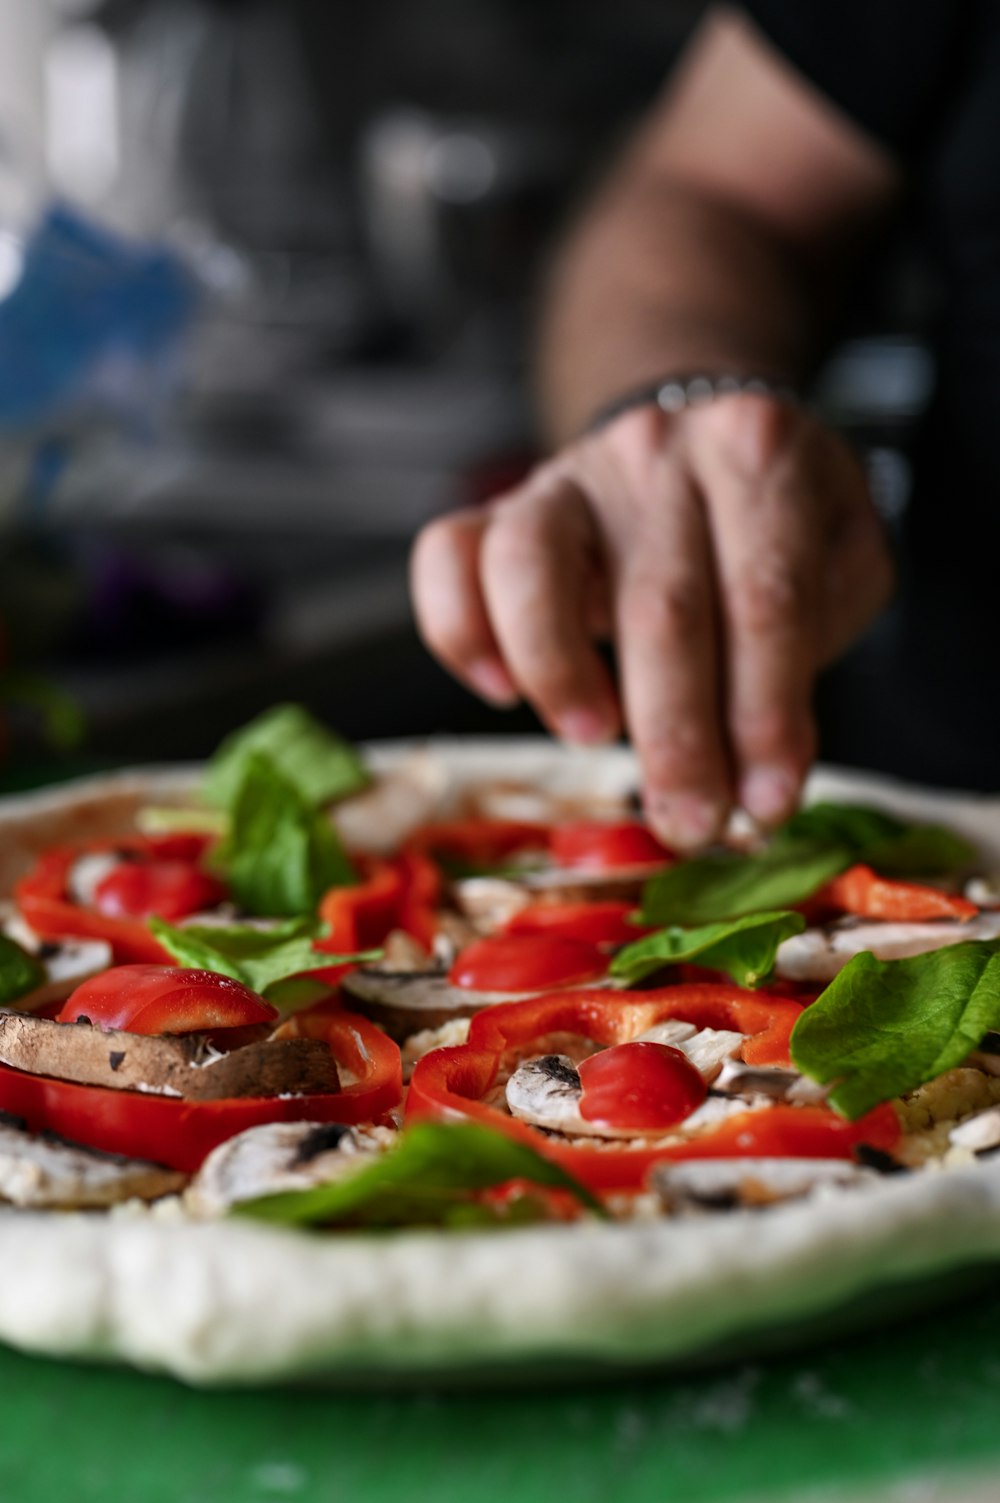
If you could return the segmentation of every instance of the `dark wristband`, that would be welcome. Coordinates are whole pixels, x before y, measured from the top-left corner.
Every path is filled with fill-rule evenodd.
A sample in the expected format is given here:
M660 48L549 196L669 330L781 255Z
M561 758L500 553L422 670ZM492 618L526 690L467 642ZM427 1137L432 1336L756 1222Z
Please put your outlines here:
M781 401L793 403L798 401L798 395L791 385L757 374L712 373L696 372L669 376L626 394L603 407L586 426L585 433L593 433L624 413L644 406L655 405L667 414L676 414L688 408L704 405L721 397L739 394L753 394L771 397Z

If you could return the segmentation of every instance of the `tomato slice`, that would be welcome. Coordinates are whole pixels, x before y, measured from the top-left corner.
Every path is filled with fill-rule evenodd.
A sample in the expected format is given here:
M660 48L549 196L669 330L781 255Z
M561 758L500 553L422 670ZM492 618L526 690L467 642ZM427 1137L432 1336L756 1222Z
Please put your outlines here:
M59 1022L72 1023L84 1018L105 1030L118 1029L141 1034L204 1032L270 1022L280 1016L275 1008L237 980L213 972L149 964L118 966L86 981L74 991L56 1017Z
M493 935L472 943L459 953L449 973L449 979L455 987L486 991L530 992L581 983L601 977L607 972L607 958L595 944L556 935L528 934L524 935Z
M190 863L175 859L143 861L124 860L97 884L94 894L94 905L100 913L113 917L142 919L154 916L172 922L215 906L227 897L227 889L219 880Z
M558 936L599 945L619 945L631 942L653 931L652 927L642 926L628 921L636 912L635 903L613 900L604 900L595 902L534 902L514 914L501 931L510 936L533 935Z
M682 1051L673 1047L649 1041L638 1040L613 1046L584 1059L577 1068L583 1089L579 1110L584 1119L616 1128L640 1131L661 1131L685 1119L704 1101L708 1091L703 1077Z
M673 860L673 853L661 844L647 827L638 821L612 823L588 820L581 820L554 827L550 837L550 852L554 861L560 866L591 870L611 870L636 866L661 866Z

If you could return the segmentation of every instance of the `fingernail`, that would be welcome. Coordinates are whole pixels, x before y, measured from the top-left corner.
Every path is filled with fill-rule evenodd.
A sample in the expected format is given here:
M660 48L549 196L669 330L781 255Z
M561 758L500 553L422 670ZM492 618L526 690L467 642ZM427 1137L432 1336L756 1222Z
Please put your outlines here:
M587 745L604 744L615 738L617 728L613 720L607 713L589 708L579 708L564 712L557 719L557 729L561 738L574 744Z
M787 770L779 767L760 766L751 769L743 781L741 793L743 806L752 817L766 824L774 824L790 815L796 803L799 784L797 778Z
M499 707L511 707L518 702L519 697L516 687L504 667L494 659L480 659L465 669L465 675L468 681L481 696Z
M647 803L647 815L657 835L668 844L683 849L691 849L706 845L720 833L726 810L722 804L699 795L678 794L667 796L656 796Z

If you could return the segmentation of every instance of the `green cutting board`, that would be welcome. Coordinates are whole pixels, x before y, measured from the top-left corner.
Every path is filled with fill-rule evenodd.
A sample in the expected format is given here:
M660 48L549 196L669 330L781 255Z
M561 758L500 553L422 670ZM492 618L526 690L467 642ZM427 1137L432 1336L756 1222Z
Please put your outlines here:
M74 1366L0 1350L0 1499L7 1503L256 1503L287 1498L296 1503L494 1503L781 1503L847 1498L960 1503L961 1489L930 1490L926 1478L965 1469L996 1478L976 1497L1000 1499L1000 1289L916 1320L802 1355L720 1369L698 1377L634 1380L596 1387L551 1386L516 1394L374 1396L303 1391L198 1392L164 1379L117 1370Z

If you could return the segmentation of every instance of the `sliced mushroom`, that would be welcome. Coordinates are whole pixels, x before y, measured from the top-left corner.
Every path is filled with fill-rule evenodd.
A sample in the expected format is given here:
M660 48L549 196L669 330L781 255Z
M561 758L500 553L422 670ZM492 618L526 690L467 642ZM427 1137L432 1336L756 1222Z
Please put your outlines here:
M829 1088L820 1085L791 1068L750 1066L737 1059L730 1059L724 1063L720 1072L713 1083L713 1090L718 1093L743 1097L756 1096L798 1104L816 1104L826 1099Z
M982 1153L1000 1147L1000 1106L994 1106L971 1117L960 1123L949 1132L949 1140L954 1146L968 1149L976 1153Z
M374 1020L393 1038L401 1042L417 1031L438 1028L451 1019L470 1017L486 1006L501 1002L519 1000L532 993L517 992L479 992L453 986L442 969L404 973L372 968L362 968L345 975L341 984L351 1007Z
M185 1197L185 1206L198 1216L218 1216L239 1202L282 1191L306 1189L342 1178L389 1147L396 1136L390 1129L296 1122L267 1124L249 1129L226 1141L209 1154L191 1184Z
M989 911L967 921L943 920L918 923L843 923L827 928L809 929L781 943L777 953L777 972L783 977L804 981L830 981L858 953L869 951L882 960L899 959L970 940L988 940L1000 936L1000 911Z
M522 877L469 877L455 882L452 887L453 898L459 909L481 928L490 930L501 926L527 905L540 902L566 903L609 900L639 901L645 883L657 867L644 866L610 871L591 871L552 867L539 870L526 870Z
M1000 907L1000 873L972 877L964 887L964 896L981 908L995 908Z
M21 1207L56 1209L96 1209L134 1198L152 1200L181 1190L187 1176L148 1162L105 1153L77 1145L50 1134L34 1134L15 1118L0 1112L0 1198Z
M392 854L417 827L438 816L449 786L450 776L442 760L428 753L417 752L386 772L379 774L372 786L335 806L331 817L348 848L380 854Z
M0 931L39 960L45 969L46 981L33 991L16 1000L17 1009L33 1013L67 997L84 981L108 969L113 963L112 948L108 942L98 939L61 939L57 941L44 941L12 908L0 922Z
M94 906L97 890L103 880L124 861L134 859L134 852L109 850L84 854L74 861L69 871L66 882L67 893L74 903L89 907Z
M138 1090L204 1100L244 1096L268 1096L336 1091L339 1085L336 1064L325 1042L310 1039L258 1040L225 1054L213 1048L204 1035L138 1035L119 1030L104 1031L85 1023L69 1024L0 1009L0 1061L27 1072L123 1090Z
M651 1185L668 1213L679 1214L701 1211L765 1206L803 1197L819 1189L855 1186L878 1177L871 1172L847 1160L747 1158L674 1161L657 1165L651 1177Z
M529 1124L572 1135L611 1137L623 1135L582 1118L578 1109L582 1098L582 1087L577 1067L568 1055L554 1054L535 1058L521 1064L508 1079L505 1090L507 1105L512 1115Z

